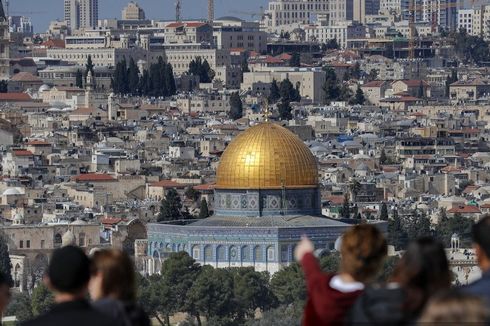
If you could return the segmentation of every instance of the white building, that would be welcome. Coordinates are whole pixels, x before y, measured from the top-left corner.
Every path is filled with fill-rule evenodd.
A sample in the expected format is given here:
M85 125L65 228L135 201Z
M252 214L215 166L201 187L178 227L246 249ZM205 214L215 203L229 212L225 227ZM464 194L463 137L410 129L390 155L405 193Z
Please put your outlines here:
M70 29L75 30L82 28L93 28L97 27L98 17L98 0L64 0L64 17L67 22Z
M300 24L308 24L313 22L317 17L321 16L326 17L329 13L329 0L277 0L273 1L270 1L264 16L265 18L264 25L267 30L273 32L277 32L281 30L281 26Z
M473 35L473 19L475 14L475 10L473 9L462 9L458 11L458 30L464 29L469 35Z
M340 48L344 49L348 47L348 40L353 39L362 39L366 38L367 34L366 26L351 22L345 21L335 25L324 26L320 25L312 25L305 27L306 39L309 40L313 40L320 43L326 43L330 40L335 39L340 47Z
M145 18L145 13L143 9L136 3L132 1L128 3L128 4L122 11L122 19L125 20L144 20Z

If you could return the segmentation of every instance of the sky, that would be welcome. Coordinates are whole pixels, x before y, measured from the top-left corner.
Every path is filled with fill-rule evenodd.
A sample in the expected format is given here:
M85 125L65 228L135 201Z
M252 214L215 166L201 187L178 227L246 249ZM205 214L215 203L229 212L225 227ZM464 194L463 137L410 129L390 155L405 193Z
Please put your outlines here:
M19 15L30 16L34 25L35 32L43 32L47 30L50 21L58 19L63 20L63 0L10 0L10 15ZM256 12L260 12L260 5L265 7L269 0L215 0L215 17L228 16L237 16L243 18L250 19L250 16L233 13L233 11ZM152 19L173 19L175 16L175 0L138 0L136 1L145 11L147 18ZM106 18L121 18L121 11L127 4L130 0L99 0L99 19ZM203 18L207 17L207 0L181 0L183 5L183 19Z

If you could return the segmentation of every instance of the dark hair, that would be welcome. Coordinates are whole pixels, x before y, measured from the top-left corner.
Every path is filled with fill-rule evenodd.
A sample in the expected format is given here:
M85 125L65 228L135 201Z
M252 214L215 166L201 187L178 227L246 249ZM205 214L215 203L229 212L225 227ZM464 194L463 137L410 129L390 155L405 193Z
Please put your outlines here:
M490 312L481 298L469 294L463 293L458 290L450 290L441 292L430 299L419 321L419 325L441 325L445 324L458 325L467 324L484 326L488 324L486 322L490 317Z
M406 298L404 308L411 314L418 315L421 311L430 297L437 292L449 288L451 283L451 275L449 270L449 266L443 244L430 237L423 237L411 243L397 265L392 277L393 281L398 282L406 292Z
M387 253L387 243L385 238L378 228L369 224L361 224L353 227L346 231L342 237L341 248L341 271L350 274L356 281L365 282L375 278Z
M488 215L481 219L473 226L472 230L472 234L473 242L480 246L483 251L488 258L490 258L490 216Z
M113 249L108 249L95 252L92 257L91 268L91 274L102 273L102 295L105 297L111 295L120 300L129 302L134 301L136 296L135 273L133 263L129 256L125 253L119 250Z
M1 272L0 273L0 285L6 285L10 287L12 286L12 282L5 273Z
M76 293L86 287L90 278L90 262L87 256L80 248L73 246L68 246L55 250L51 258L47 273L51 285L56 291L66 293Z

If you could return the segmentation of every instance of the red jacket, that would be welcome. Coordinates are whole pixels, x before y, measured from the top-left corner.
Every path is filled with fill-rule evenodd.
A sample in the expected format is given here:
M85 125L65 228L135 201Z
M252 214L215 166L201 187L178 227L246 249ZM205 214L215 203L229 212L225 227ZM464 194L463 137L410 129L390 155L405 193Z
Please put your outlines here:
M301 262L306 280L308 299L304 312L302 326L336 325L342 324L347 313L363 291L357 291L344 293L330 287L330 281L335 274L327 274L323 273L317 260L310 252L303 257Z

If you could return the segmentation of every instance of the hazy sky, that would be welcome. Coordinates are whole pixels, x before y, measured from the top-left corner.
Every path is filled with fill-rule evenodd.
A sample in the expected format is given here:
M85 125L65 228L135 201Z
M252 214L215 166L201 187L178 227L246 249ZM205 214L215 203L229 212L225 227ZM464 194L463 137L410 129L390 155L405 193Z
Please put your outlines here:
M63 0L10 0L10 14L30 16L34 24L35 32L45 32L51 20L59 19L63 19ZM244 18L251 18L246 16L234 13L231 11L260 12L260 5L265 7L268 2L267 0L215 0L215 17L230 15L237 16ZM173 19L175 16L175 0L140 0L136 1L145 11L147 18L154 19ZM99 0L99 18L120 18L122 9L130 0ZM196 18L202 18L207 17L207 0L182 0L183 6L183 19Z

